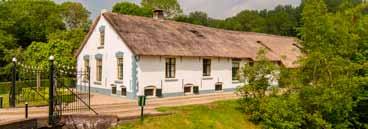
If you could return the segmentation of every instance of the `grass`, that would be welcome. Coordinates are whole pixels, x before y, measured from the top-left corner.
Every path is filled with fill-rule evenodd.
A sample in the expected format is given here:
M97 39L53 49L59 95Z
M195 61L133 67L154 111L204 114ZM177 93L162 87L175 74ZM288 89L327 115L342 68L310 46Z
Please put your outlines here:
M49 89L48 87L41 87L38 93L30 88L23 88L16 92L21 92L19 93L23 95L17 95L17 100L16 107L24 107L26 102L30 105L28 106L44 106L48 105ZM71 92L64 88L59 88L61 89L57 89L61 98L64 103L72 102L75 101L76 98L71 94ZM9 107L9 94L5 92L1 93L0 92L0 96L4 97L3 98L3 108L5 108Z
M3 106L2 104L3 108L10 106L9 105L8 99L9 100L8 96L9 98L8 94L0 94L0 95L3 99Z
M210 104L202 105L194 105L190 106L172 107L171 108L165 107L160 108L157 110L164 112L172 112L173 114L168 116L148 117L145 120L143 124L138 120L130 123L120 125L114 129L257 129L261 127L250 122L247 117L239 108L240 106L236 100L231 100L229 101L223 101L215 102Z

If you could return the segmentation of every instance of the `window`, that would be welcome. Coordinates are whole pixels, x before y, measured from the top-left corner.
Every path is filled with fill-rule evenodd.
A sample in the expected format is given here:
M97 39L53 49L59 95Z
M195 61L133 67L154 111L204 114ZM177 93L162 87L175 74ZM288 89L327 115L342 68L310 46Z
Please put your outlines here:
M184 87L184 93L191 93L192 91L191 92L192 87Z
M114 96L117 92L117 88L118 87L114 86L112 88L112 94L114 94Z
M88 80L89 78L89 74L88 76L89 72L89 60L85 59L84 62L84 66L83 70L84 68L84 73L83 80Z
M154 86L147 86L149 87L145 87L144 91L144 95L147 96L156 96L156 92L155 94L156 90L156 87Z
M102 81L102 59L96 59L96 80L98 81Z
M126 96L127 91L126 93L126 87L122 87L121 90L121 96Z
M203 76L211 76L211 60L209 59L203 59Z
M147 96L154 96L154 89L145 89L144 93L146 97Z
M222 91L222 84L223 83L219 82L215 84L215 91Z
M118 71L117 76L118 80L123 80L123 58L122 57L118 57L117 60L117 73Z
M100 46L104 46L105 36L105 26L101 26L99 29L100 33Z
M174 58L168 58L166 59L166 63L165 67L166 66L165 70L166 78L175 78L176 63L176 59Z
M240 60L238 59L233 59L232 64L232 80L239 80L239 74L240 64Z

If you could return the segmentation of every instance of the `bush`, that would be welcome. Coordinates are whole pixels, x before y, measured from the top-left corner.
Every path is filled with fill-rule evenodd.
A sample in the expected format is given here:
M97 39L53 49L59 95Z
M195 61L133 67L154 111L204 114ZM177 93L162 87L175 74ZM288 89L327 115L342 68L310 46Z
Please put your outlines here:
M279 96L272 96L257 100L258 99L243 99L241 102L246 113L250 114L250 118L253 122L257 123L261 123L264 127L265 128L273 128L288 129L301 128L303 124L303 116L304 112L299 100L298 95L296 94L289 94L291 95Z
M299 101L298 96L297 94L290 94L292 95L284 96L275 96L267 98L265 102L260 104L260 112L261 110L260 116L255 116L258 117L262 117L263 121L262 123L265 127L266 128L274 128L289 129L300 128L303 123L303 116L304 112Z

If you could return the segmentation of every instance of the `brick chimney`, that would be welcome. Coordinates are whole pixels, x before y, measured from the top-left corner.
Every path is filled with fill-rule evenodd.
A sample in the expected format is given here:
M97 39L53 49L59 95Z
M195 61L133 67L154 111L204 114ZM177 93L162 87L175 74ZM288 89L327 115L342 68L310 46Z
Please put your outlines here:
M109 9L102 9L100 13L102 14L109 11L107 10Z
M154 10L153 11L153 18L156 20L164 20L165 16L164 15L164 11L161 9L156 9Z

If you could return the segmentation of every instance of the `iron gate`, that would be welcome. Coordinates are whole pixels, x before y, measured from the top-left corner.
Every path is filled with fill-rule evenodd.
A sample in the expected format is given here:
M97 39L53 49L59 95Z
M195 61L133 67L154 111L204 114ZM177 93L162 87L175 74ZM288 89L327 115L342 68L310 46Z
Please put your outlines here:
M13 70L12 74L13 78L12 85L9 96L10 100L9 100L11 108L12 107L22 106L24 103L28 103L31 106L49 106L49 124L53 126L60 124L61 116L65 114L77 112L91 111L96 114L98 113L91 108L90 79L90 72L89 68L82 70L78 71L75 67L56 64L52 58L47 66L34 66L23 64L18 62L14 62Z

